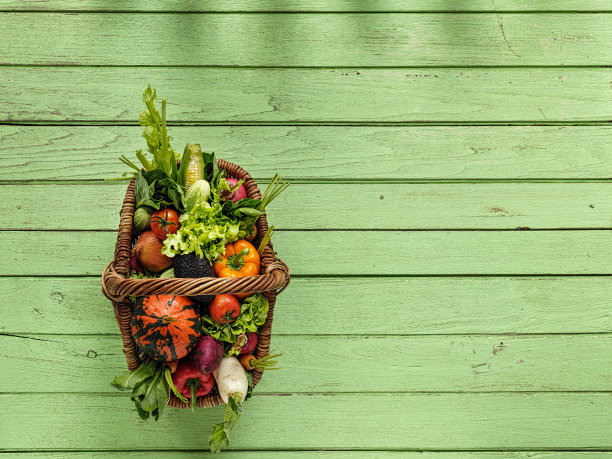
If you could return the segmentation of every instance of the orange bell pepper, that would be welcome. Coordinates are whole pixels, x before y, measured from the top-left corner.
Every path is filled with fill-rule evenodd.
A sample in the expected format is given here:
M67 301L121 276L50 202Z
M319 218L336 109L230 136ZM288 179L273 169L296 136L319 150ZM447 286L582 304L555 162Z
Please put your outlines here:
M236 278L240 277L251 276L259 274L260 264L260 258L257 249L249 242L245 240L241 240L225 245L225 251L220 261L215 262L213 266L214 270L218 277L232 277Z
M218 277L228 277L237 278L258 275L260 270L260 257L256 248L249 242L245 240L241 240L225 245L225 252L221 259L213 264L213 269ZM239 298L245 298L251 295L250 292L245 294L234 294Z

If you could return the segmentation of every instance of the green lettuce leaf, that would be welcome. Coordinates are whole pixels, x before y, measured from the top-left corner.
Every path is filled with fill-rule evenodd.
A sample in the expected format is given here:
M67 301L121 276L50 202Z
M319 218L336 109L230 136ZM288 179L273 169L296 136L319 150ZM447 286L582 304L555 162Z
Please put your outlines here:
M193 252L201 257L205 256L212 265L224 252L226 244L242 239L252 233L252 223L250 219L242 220L235 218L228 218L222 211L223 206L218 202L200 202L192 208L191 212L180 216L181 227L177 232L168 236L164 243L162 253L170 257Z

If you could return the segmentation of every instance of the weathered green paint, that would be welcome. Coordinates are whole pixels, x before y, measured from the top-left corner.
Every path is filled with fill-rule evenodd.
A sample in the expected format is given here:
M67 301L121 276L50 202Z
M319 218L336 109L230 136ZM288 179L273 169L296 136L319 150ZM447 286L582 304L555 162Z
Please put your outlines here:
M294 184L270 205L268 214L276 229L441 229L592 228L612 227L612 195L609 183L467 184L373 184L332 183L328 184ZM0 203L0 214L4 215L4 222L0 223L1 229L72 229L87 230L104 229L113 230L117 228L119 211L125 195L125 183L104 184L20 185L0 185L0 194L13 198ZM352 207L349 203L356 199L360 205ZM264 190L267 185L263 183L259 186ZM83 218L85 209L87 218Z
M609 244L609 230L565 231L348 231L333 231L280 231L274 235L274 246L281 258L291 266L292 274L325 276L330 275L442 275L585 274L611 274L612 244ZM0 269L0 275L99 275L113 256L116 234L112 232L86 232L6 231L0 233L0 244L6 248L4 262ZM559 259L559 253L563 253L562 264Z
M489 336L400 336L368 335L300 336L286 335L272 337L270 352L284 354L278 360L283 370L267 372L257 388L257 393L433 392L562 391L612 391L612 378L608 370L612 365L612 334L605 335ZM0 392L27 393L79 392L83 393L116 392L108 383L126 369L120 336L28 335L0 336L0 365L11 370L0 377ZM399 323L393 333L402 332ZM309 324L303 324L304 332L308 332Z
M141 95L148 82L159 89L159 95L168 99L168 118L170 122L213 123L267 122L297 124L305 122L324 123L344 122L367 123L440 122L454 124L469 122L533 123L609 121L612 98L609 68L428 69L424 68L396 69L194 68L0 67L0 92L4 96L0 108L0 120L16 122L25 121L56 122L68 121L117 123L126 122L137 123L138 114L143 107Z
M319 451L224 451L222 458L227 459L259 459L263 456L275 459L294 459L312 458L319 459L396 459L400 458L435 459L449 459L453 458L468 459L608 459L612 456L612 452L578 452L574 451L548 452L523 451L519 452L454 452L390 451ZM190 458L199 458L209 456L208 450L193 452L173 452L165 450L160 451L134 452L130 451L110 452L100 452L88 451L87 455L91 458L108 458L112 459L123 458L150 458L153 454L171 459ZM12 457L62 459L77 457L82 457L82 453L42 453L14 453Z
M167 98L173 146L195 141L246 168L260 181L278 171L295 185L270 208L270 222L283 229L274 237L279 256L290 264L295 279L277 303L271 349L284 352L282 372L267 372L232 438L233 457L427 458L540 459L610 457L612 321L608 300L612 291L610 230L611 218L612 137L610 132L612 7L602 0L535 2L523 0L418 0L158 1L0 0L3 39L0 47L0 218L2 321L2 347L0 451L22 451L26 457L105 457L191 457L204 451L211 424L221 419L221 408L192 413L170 409L159 424L139 422L126 393L109 393L108 381L125 365L110 303L100 294L99 273L111 258L124 184L104 184L99 180L125 171L116 158L145 146L137 122L143 88L150 82ZM520 226L557 231L511 231ZM56 11L52 13L12 13L8 10ZM80 10L99 14L63 14Z
M483 65L607 65L612 53L612 14L593 14L346 14L340 17L334 14L161 14L150 15L123 13L110 14L2 13L3 32L13 39L0 41L0 62L15 65L35 64L40 65L163 65L309 66L460 66ZM124 46L136 42L147 46ZM189 30L180 30L183 24L189 24Z
M584 449L611 450L612 446L609 429L612 418L612 393L592 393L410 394L406 393L390 394L355 393L347 394L255 396L247 403L240 423L233 432L231 449L374 449L477 450ZM128 394L118 392L114 397L107 394L1 394L2 411L0 421L3 433L10 425L11 435L2 441L4 449L48 449L109 450L205 449L211 425L222 418L223 407L201 410L195 414L187 410L168 409L159 423L139 421ZM32 419L36 420L36 435L31 434Z
M392 334L415 335L445 334L592 333L612 332L612 315L609 308L609 297L612 290L612 277L476 277L445 278L441 277L377 278L295 278L288 289L279 298L275 311L274 334L293 334L324 335L341 333L350 334ZM0 332L16 334L38 333L47 334L118 334L111 305L101 294L98 278L0 278L0 295L15 313L5 315L0 323ZM330 305L335 315L343 318L341 330L335 320L329 320ZM388 312L393 311L393 320L389 321Z
M245 0L238 2L231 0L209 0L202 2L171 0L143 0L127 3L121 0L107 0L103 3L90 0L60 0L56 1L46 0L0 0L0 11L115 11L180 12L285 12L289 11L308 12L387 12L451 11L456 12L545 11L610 11L610 4L605 0L558 0L554 2L534 2L530 0L472 0L468 2L461 0L378 0L374 3L361 0Z
M203 148L244 167L257 179L271 178L274 172L293 180L357 179L362 180L399 180L596 179L612 178L611 152L612 126L449 126L439 127L407 126L393 127L371 126L174 126L169 129L174 145L180 150L186 142L200 142ZM134 151L143 147L142 128L129 126L30 126L0 125L0 180L86 180L119 177L127 168L116 159L122 154L135 159Z

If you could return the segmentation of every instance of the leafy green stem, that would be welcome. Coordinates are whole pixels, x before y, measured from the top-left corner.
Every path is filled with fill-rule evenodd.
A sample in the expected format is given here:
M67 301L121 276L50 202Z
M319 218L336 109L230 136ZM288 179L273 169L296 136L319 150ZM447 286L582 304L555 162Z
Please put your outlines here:
M258 254L259 252L260 256L264 254L263 253L268 243L273 235L276 231L274 228L274 226L270 226L264 236L260 243L258 249Z
M137 158L138 158L146 170L150 170L154 168L153 167L152 165L144 155L141 150L138 150L136 153Z
M222 422L213 426L213 430L209 438L209 443L210 451L214 453L219 453L223 447L229 446L229 437L232 430L238 422L242 413L242 402L243 394L236 393L229 396Z
M194 412L196 408L197 397L196 392L197 394L197 384L193 382L189 384L191 393L191 411Z
M185 403L189 402L187 398L178 391L172 380L171 372L169 368L165 368L164 371L167 384L170 389L174 394L177 398Z
M283 180L279 175L280 174L275 174L270 183L263 194L259 208L261 211L265 211L265 208L281 193L291 184L287 181Z
M282 368L276 366L278 362L277 360L270 360L279 357L283 355L281 352L280 354L270 355L265 356L261 358L249 361L252 367L259 369L266 370L281 370Z
M168 176L172 178L171 171L170 159L168 156L168 141L167 137L166 116L166 99L162 99L161 129L161 136L162 144L161 155L160 155L164 165L164 169Z
M119 156L119 160L128 166L136 170L136 171L140 171L140 168L137 166L124 155L123 154L120 158Z

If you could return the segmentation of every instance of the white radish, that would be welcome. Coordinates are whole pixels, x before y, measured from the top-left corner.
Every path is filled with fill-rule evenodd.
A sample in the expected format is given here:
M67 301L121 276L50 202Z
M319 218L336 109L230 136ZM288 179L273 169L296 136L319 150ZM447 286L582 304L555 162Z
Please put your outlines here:
M236 357L223 357L218 368L213 371L213 375L216 381L218 390L222 399L226 404L223 422L214 425L213 430L209 437L209 447L211 452L215 453L219 453L223 447L229 446L229 434L240 418L242 411L242 403L248 394L249 386L248 378L242 366Z
M224 402L228 403L229 397L234 397L239 398L239 403L244 400L248 392L248 381L245 371L237 358L233 356L223 358L218 368L213 371L213 375L216 381L219 393Z

